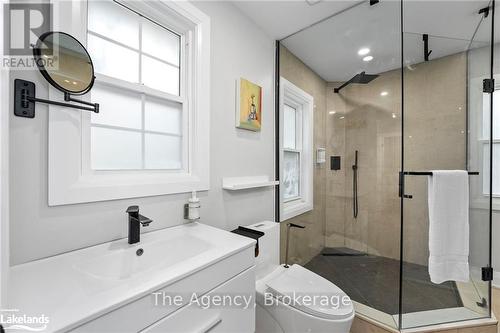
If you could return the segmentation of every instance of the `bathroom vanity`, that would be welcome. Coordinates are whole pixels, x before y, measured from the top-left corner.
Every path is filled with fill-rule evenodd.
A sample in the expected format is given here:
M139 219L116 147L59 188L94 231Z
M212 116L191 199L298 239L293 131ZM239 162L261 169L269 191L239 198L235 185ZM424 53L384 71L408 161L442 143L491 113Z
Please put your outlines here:
M255 310L254 240L198 223L197 222L143 234L140 243L130 245L124 239L12 267L10 275L9 307L29 316L43 315L49 319L47 332L209 332L254 332Z

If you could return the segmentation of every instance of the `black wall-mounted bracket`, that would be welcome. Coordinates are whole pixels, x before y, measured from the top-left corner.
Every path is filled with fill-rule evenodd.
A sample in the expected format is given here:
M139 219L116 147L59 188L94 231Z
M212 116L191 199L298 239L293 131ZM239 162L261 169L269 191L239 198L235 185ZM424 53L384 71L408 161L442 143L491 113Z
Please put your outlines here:
M423 34L424 50L424 59L426 62L429 61L429 57L432 52L432 50L429 51L429 35L427 34Z
M483 17L486 18L489 16L490 9L489 5L488 7L483 8L479 10L478 14L483 14Z
M491 281L493 280L493 276L494 272L492 267L482 267L481 271L482 275L482 280L485 281Z
M493 79L484 79L483 82L483 92L486 93L493 93L495 90L495 80Z
M35 116L35 104L36 102L66 107L99 113L99 104L82 101L72 98L69 93L64 93L64 100L67 102L72 102L82 104L82 105L53 101L45 99L36 98L36 92L35 85L33 82L20 79L15 79L14 86L14 114L19 117L34 118Z
M406 199L413 199L413 195L409 195L405 194L405 173L403 172L399 172L398 192L398 196Z
M370 6L372 6L380 2L380 0L370 0Z

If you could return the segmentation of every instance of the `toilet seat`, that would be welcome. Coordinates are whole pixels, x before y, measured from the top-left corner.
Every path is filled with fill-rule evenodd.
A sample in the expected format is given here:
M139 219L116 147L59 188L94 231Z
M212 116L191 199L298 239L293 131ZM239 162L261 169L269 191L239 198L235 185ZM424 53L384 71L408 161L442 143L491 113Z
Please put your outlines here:
M274 297L283 302L290 301L288 305L304 313L329 320L344 320L352 317L354 312L354 307L348 296L339 288L334 284L320 276L306 269L299 265L293 265L288 268L284 269L281 274L276 275L265 282L266 287L266 291L272 293Z

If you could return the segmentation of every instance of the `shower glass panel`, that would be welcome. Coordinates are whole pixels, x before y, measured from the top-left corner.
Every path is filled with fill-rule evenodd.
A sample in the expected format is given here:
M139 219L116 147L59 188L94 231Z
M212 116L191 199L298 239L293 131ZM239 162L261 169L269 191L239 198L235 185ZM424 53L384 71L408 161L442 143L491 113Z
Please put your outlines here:
M405 174L404 182L403 223L403 245L401 293L402 297L400 322L401 328L409 328L488 317L490 308L489 283L481 280L481 268L489 265L489 208L488 203L490 181L489 164L485 164L489 156L489 141L484 135L484 118L489 119L490 111L489 94L483 93L483 79L488 78L490 74L491 15L478 14L480 9L488 6L489 1L431 1L427 2L403 1L404 43L404 135L403 139L404 169L406 173L436 170L466 170L480 174L469 174L469 228L460 228L458 220L450 228L457 233L450 236L455 240L463 237L464 241L455 243L454 253L469 253L469 272L464 275L462 282L445 275L446 282L431 281L429 271L433 271L434 264L429 269L430 243L448 244L452 243L445 233L430 237L430 230L437 230L438 221L429 222L428 183L433 175ZM420 20L423 16L428 24L423 31ZM443 11L447 13L445 22L442 16ZM457 210L461 209L450 204L450 208Z
M326 148L326 164L314 164L314 210L282 222L281 252L285 253L286 223L291 222L307 227L290 233L290 263L300 264L335 284L352 298L357 313L390 327L404 329L490 317L491 284L482 280L483 268L491 266L491 188L494 196L492 203L500 206L500 181L491 183L491 165L498 167L500 158L500 91L491 95L483 92L483 80L491 77L493 10L481 10L493 4L488 0L458 1L382 0L381 1L341 2L343 9L322 20L281 40L279 47L279 75L314 98L314 148ZM432 283L429 272L429 232L428 181L433 170L466 170L471 172L464 193L470 195L462 207L456 207L453 202L445 202L452 208L463 208L470 226L463 230L463 251L468 254L468 266L463 281L447 280L442 283ZM301 129L290 106L280 105L283 114L277 128L287 128L284 140L284 177L279 184L287 189L287 201L300 196L302 177L294 135L300 135ZM315 6L326 6L324 1Z
M313 96L315 100L314 147L326 147L326 156L340 156L340 170L332 170L330 165L315 165L314 211L286 221L307 226L304 230L294 230L290 242L290 258L336 284L354 300L357 312L390 326L398 327L393 316L399 313L400 247L400 201L398 195L398 174L401 168L401 3L397 1L382 1L373 6L367 1L356 4L346 1L346 10L282 40L280 52L280 75ZM283 127L290 127L289 108L284 104ZM286 177L284 186L288 189L290 177ZM285 161L284 172L288 170L290 161ZM285 136L284 145L289 141Z

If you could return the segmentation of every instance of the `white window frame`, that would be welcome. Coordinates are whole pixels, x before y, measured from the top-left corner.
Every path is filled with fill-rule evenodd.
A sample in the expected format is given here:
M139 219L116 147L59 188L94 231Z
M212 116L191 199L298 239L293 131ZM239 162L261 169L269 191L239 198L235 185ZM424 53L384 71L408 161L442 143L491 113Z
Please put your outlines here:
M283 179L284 152L288 150L300 153L300 174L299 197L286 200L284 198L284 187L280 185L280 220L284 221L312 210L313 208L313 172L314 168L313 153L313 135L314 113L314 101L313 97L281 76L280 81L280 105L279 143L280 179ZM297 136L296 149L286 149L283 147L284 137L284 108L285 104L294 107L298 114L296 120L296 134Z
M185 63L181 63L181 74L184 78L185 95L181 88L181 96L169 96L180 101L186 96L182 103L187 110L183 110L183 140L187 153L183 155L183 170L114 170L98 171L90 169L90 150L89 145L90 113L56 106L49 106L48 178L49 184L48 202L50 206L180 193L209 190L209 121L210 99L209 91L210 81L210 18L188 2L174 2L161 0L147 1L125 1L119 1L128 7L184 36L181 40L181 50L186 49ZM54 15L59 24L59 30L71 32L78 40L87 42L87 1L76 1L58 7L54 1ZM96 84L111 84L115 87L118 80L99 75L96 80ZM49 87L49 98L54 99L60 98L61 93ZM152 96L165 97L156 90L144 87L145 92ZM132 86L123 81L119 83L123 89L131 89ZM67 11L71 7L71 16Z
M490 133L487 137L485 133L488 129L484 128L484 117L490 115L490 108L489 101L487 105L484 104L485 99L490 100L490 94L483 94L482 107L481 130L481 135L478 141L481 145L480 149L480 153L482 157L481 162L482 167L480 171L482 175L482 181L481 186L482 190L482 194L485 198L490 196L489 189L484 187L484 181L487 176L488 181L491 174L484 174L484 148L490 146ZM491 193L495 204L498 206L500 202L500 193ZM495 85L495 89L493 94L500 94L500 85ZM500 139L494 139L492 143L494 145L500 145ZM494 158L494 156L490 156L490 158ZM494 177L497 175L493 175ZM495 105L492 106L495 107ZM488 120L489 123L489 117ZM489 164L488 167L489 170Z
M302 119L303 115L303 104L299 103L295 100L290 98L286 98L288 99L284 100L283 111L285 105L287 105L295 110L295 135L296 137L295 148L287 148L283 146L283 154L286 152L298 153L299 159L299 172L302 176L303 142L303 137L302 129L303 123ZM302 178L299 184L299 192L297 197L289 198L283 198L283 203L287 204L293 201L302 199L302 187L301 189L302 182ZM284 111L281 114L284 121ZM285 164L279 164L283 166Z
M176 136L182 138L182 157L180 169L159 169L165 172L187 172L189 169L188 160L189 150L189 140L184 139L184 134L189 132L188 116L189 108L186 88L188 83L188 78L186 70L186 57L190 52L190 48L192 44L190 34L183 35L172 29L180 28L174 25L169 27L154 20L154 24L157 24L171 33L179 35L179 50L180 54L179 71L179 94L175 95L149 87L141 83L134 83L99 73L95 73L94 87L99 86L125 90L141 96L141 100L142 108L141 112L143 121L141 129L132 129L99 124L92 124L89 117L83 118L83 157L83 168L84 172L93 173L100 172L92 170L91 165L90 133L91 127L116 129L131 132L141 132L143 145L142 158L143 167L137 170L151 170L144 167L145 157L144 147L145 133ZM149 98L152 98L169 103L177 103L182 105L182 116L181 133L180 135L165 133L155 133L144 128L145 101ZM138 49L134 48L89 29L86 36L91 35L133 51L138 52L139 72L139 78L142 78L142 54L166 64L177 66L155 56L143 51L141 43L143 20L151 20L151 17L142 17L124 1L114 1L117 6L121 6L132 14L139 16L139 23L141 32ZM100 170L108 173L113 170ZM180 29L185 30L181 26Z
M490 177L489 171L486 175L484 172L484 149L485 145L489 145L490 139L485 135L484 126L484 120L485 112L489 112L489 101L487 107L483 101L489 100L490 94L483 93L482 86L482 80L488 77L479 77L472 80L469 86L475 88L470 90L469 107L473 110L480 110L479 116L473 116L469 117L469 134L470 138L469 149L469 170L475 171L479 171L480 175L469 177L471 192L471 208L480 210L489 209L489 190L485 194L484 181L485 177ZM500 211L500 197L493 195L492 208L495 211ZM496 85L495 91L500 91L500 85ZM500 143L500 140L494 140L494 142ZM493 177L497 177L494 170ZM495 80L500 79L499 77L495 77Z

